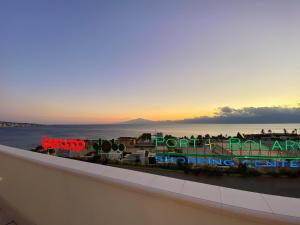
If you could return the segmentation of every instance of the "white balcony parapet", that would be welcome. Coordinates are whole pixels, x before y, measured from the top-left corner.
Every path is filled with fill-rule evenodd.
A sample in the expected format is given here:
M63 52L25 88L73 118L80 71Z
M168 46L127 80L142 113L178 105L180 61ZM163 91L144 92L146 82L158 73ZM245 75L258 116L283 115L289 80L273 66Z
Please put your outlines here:
M300 199L287 197L270 195L239 190L167 177L151 174L84 162L42 154L0 145L0 198L8 204L13 209L33 224L43 225L57 224L87 225L100 224L122 224L126 225L139 224L176 224L180 225L199 224L227 224L300 224Z

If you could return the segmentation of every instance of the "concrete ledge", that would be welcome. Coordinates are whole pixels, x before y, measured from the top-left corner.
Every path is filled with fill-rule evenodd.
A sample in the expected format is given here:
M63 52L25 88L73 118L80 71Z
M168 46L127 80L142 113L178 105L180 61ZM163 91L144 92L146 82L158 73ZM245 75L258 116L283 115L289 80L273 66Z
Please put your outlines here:
M216 224L216 222L224 224L280 224L300 224L300 199L256 193L172 178L134 171L89 163L46 155L0 145L0 197L9 203L17 212L21 214L34 224L99 224L103 219L108 224L163 224L167 223L174 224L198 224L201 220L206 224ZM122 211L107 210L108 207L116 208ZM80 206L81 210L73 208ZM87 221L83 220L82 216L86 217ZM41 208L49 212L45 213Z

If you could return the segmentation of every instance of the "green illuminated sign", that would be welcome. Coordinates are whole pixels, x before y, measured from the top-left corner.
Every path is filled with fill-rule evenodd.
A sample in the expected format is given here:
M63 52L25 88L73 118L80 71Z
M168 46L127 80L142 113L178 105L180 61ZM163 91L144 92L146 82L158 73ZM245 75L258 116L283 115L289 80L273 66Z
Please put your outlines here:
M228 141L229 149L234 151L237 150L237 151L242 150L245 145L248 144L250 145L250 150L269 151L276 151L274 150L283 151L289 151L300 150L300 142L298 142L290 140L285 140L283 144L281 144L279 140L272 141L274 142L268 145L272 146L270 148L266 148L264 144L266 144L261 140L257 141L251 140L241 141L241 139L239 138L230 138Z
M275 140L271 139L265 140L260 139L258 140L236 138L220 139L214 139L210 138L202 139L190 138L192 139L170 137L166 138L162 137L157 137L154 142L158 155L188 157L210 157L243 159L265 159L280 160L284 159L289 160L300 160L300 142L292 140L281 140L277 139Z
M230 151L236 151L245 150L245 147L250 148L247 150L258 151L293 151L297 150L300 151L300 143L292 140L284 140L286 141L275 140L270 143L262 140L257 141L253 140L243 140L239 138L230 138L226 141L227 147ZM177 148L181 149L186 148L192 148L196 149L198 147L197 143L198 139L194 138L193 139L181 138L180 139L176 138L168 138L166 139L162 137L155 138L155 147L157 148L160 146L165 146L168 148ZM211 150L213 149L216 143L220 142L220 141L209 138L204 140L203 146ZM224 145L223 141L222 142Z

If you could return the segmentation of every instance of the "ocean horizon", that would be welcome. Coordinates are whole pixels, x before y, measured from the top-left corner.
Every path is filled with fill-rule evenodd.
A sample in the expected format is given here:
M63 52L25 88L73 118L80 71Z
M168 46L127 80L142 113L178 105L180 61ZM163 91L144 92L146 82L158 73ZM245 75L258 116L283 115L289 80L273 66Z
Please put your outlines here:
M207 134L212 135L217 135L221 134L230 136L235 135L239 132L247 134L256 133L260 133L263 128L267 133L269 129L273 132L283 132L283 128L287 130L287 132L291 132L295 129L300 130L300 123L255 124L201 124L179 123L164 123L162 124L113 124L91 125L50 125L26 127L16 127L0 128L0 144L29 150L34 147L35 147L41 143L41 137L44 136L55 138L69 138L92 139L99 139L97 138L108 139L117 138L123 136L136 137L143 133L153 133L161 132L164 134L169 134L177 137L194 135L194 136Z

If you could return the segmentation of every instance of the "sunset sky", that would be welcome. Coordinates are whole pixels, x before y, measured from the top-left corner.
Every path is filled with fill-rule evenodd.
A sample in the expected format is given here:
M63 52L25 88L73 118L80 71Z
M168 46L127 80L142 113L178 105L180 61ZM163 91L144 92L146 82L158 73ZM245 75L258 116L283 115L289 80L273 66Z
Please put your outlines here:
M300 1L278 1L274 0L240 1L115 1L59 1L31 1L0 1L0 120L22 122L55 123L108 123L128 120L140 117L153 120L180 119L214 115L220 107L228 106L234 108L270 106L296 107L300 101Z

